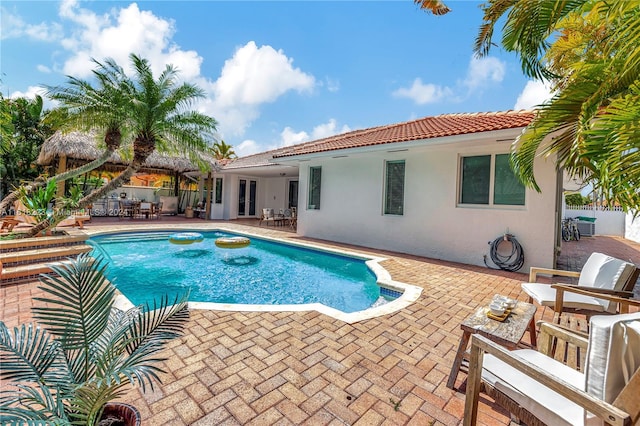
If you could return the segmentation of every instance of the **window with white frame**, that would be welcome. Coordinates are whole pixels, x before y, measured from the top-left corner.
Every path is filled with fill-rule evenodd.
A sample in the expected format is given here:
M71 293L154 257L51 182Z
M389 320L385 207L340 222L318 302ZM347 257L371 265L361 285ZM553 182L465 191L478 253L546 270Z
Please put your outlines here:
M525 202L525 188L511 168L509 154L466 156L461 158L460 196L459 200L460 204L491 205L500 205L523 206Z
M385 195L384 214L397 215L403 215L404 197L405 164L405 163L404 159L397 161L385 161Z
M321 209L320 208L321 182L321 167L310 167L309 172L308 209L315 210Z

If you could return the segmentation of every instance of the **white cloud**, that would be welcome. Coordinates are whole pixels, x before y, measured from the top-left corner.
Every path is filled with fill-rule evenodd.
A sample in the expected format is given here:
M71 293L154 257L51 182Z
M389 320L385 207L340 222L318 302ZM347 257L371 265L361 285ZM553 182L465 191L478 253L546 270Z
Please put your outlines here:
M1 6L0 11L0 39L4 39L26 37L37 40L53 42L59 40L62 36L62 27L56 23L47 23L43 22L38 24L28 24L19 16L9 11L9 10Z
M339 80L335 80L328 77L325 77L325 81L324 83L327 88L328 92L338 92L340 89L340 84Z
M46 90L45 88L38 86L29 86L25 92L19 91L15 91L10 94L9 98L15 99L16 98L22 98L35 99L36 95L40 95L43 99L43 108L46 110L51 109L57 106L59 104L55 101L51 100L45 96Z
M259 106L265 103L273 102L285 93L293 90L299 93L311 92L315 85L315 77L292 66L293 60L285 55L282 50L276 50L272 47L267 45L258 47L254 41L250 41L245 45L237 49L233 56L225 62L220 76L211 86L214 95L211 107L215 117L220 121L224 132L228 131L233 134L239 135L243 134L247 126L259 116Z
M236 50L234 56L225 62L221 75L215 83L216 99L222 106L239 104L250 105L272 102L281 95L290 90L295 90L299 92L310 91L315 83L314 77L303 72L298 68L293 68L292 64L293 60L287 57L281 49L277 51L270 46L261 46L259 49L254 41L250 41L244 46Z
M296 132L291 128L287 126L281 133L281 142L280 146L289 146L297 144L309 140L309 134L304 131Z
M460 102L467 98L470 94L475 93L482 92L492 84L501 82L504 78L506 70L506 66L504 62L494 57L477 58L472 57L468 65L466 76L463 80L459 80L456 84L454 88L430 83L423 83L422 78L416 78L410 87L402 87L392 92L393 97L406 98L413 100L417 105L421 105L438 102L446 99L453 102Z
M347 125L338 126L336 119L332 118L326 123L320 124L314 127L310 133L303 131L296 132L295 130L288 126L284 128L280 135L281 138L278 144L278 147L289 146L312 140L315 140L324 138L338 134L347 132L351 130L349 126Z
M233 148L234 151L238 157L242 157L257 153L263 150L261 148L254 140L247 139L242 142Z
M403 98L407 98L413 100L416 104L421 105L437 102L439 101L452 92L449 88L436 85L430 83L424 84L420 78L416 78L410 88L400 88L392 93L393 96Z
M549 83L537 80L529 80L527 83L521 93L520 93L514 106L514 110L526 109L530 109L545 102L550 99L554 94Z
M189 80L199 75L202 58L194 51L182 50L170 41L175 33L174 22L157 17L152 12L140 10L137 4L133 3L127 7L112 11L110 15L100 16L89 10L80 8L76 1L69 0L62 3L60 9L60 16L77 24L76 30L62 41L63 47L72 52L72 56L62 65L65 74L83 77L88 77L95 66L91 59L103 60L107 58L112 58L127 69L130 53L135 53L148 59L155 74L161 72L168 63L172 64L179 69L181 78Z
M349 126L345 124L340 128L338 130L337 121L332 118L327 123L321 124L315 127L312 132L312 139L319 139L347 132L351 130Z
M472 57L469 64L466 78L464 79L463 83L471 92L484 89L488 84L501 82L504 78L506 70L506 66L504 62L494 57L488 57L480 58Z
M50 73L52 72L50 68L44 65L40 64L38 64L36 68L37 68L37 70L43 73Z

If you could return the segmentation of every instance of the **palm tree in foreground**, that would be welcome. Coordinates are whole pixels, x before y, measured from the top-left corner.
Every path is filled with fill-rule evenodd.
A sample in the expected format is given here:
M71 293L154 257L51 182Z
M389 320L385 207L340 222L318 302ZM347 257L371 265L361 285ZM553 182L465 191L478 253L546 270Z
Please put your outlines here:
M97 199L104 196L130 179L144 164L147 158L156 150L176 155L184 155L204 169L208 166L203 160L202 155L210 149L209 142L213 137L217 123L215 119L189 109L195 101L205 96L204 91L196 86L188 83L177 84L178 71L171 65L167 65L157 79L153 76L149 61L131 53L130 57L134 71L133 78L127 77L118 66L120 74L117 95L123 100L123 110L127 111L124 127L134 135L132 159L126 169L107 184L93 191L78 202L78 208L83 208ZM34 236L43 230L50 228L66 217L62 214L45 220L32 228L26 236Z
M640 3L621 0L600 1L596 0L577 0L561 2L552 2L544 0L490 0L484 7L484 21L476 41L475 50L478 55L487 55L492 45L493 29L502 16L506 18L502 34L502 45L506 50L516 52L520 58L523 71L529 78L550 80L558 90L552 99L539 107L535 118L512 147L512 164L523 182L539 191L534 175L534 160L538 157L557 156L557 164L567 170L570 174L591 182L610 204L618 203L626 210L640 210L640 141L640 46L637 42L637 30L640 26Z

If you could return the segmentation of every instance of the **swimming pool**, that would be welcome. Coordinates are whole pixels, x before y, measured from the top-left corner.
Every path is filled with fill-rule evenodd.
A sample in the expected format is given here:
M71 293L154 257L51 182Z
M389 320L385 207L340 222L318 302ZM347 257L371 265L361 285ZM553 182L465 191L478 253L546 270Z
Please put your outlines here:
M188 245L169 244L169 232L154 232L104 235L91 238L106 254L110 264L107 274L117 287L132 303L137 305L164 294L172 296L190 291L190 302L208 302L228 304L292 305L319 303L346 312L354 312L369 308L381 297L376 277L365 264L365 260L303 248L252 237L250 247L239 249L227 249L216 247L215 238L232 236L231 234L215 231L202 233L205 241Z
M270 311L308 311L313 310L348 323L352 323L396 312L410 305L420 297L422 287L392 280L390 273L381 264L385 259L348 250L321 247L309 242L291 242L272 237L254 234L243 229L240 234L235 227L207 227L194 230L208 236L212 232L211 239L216 235L242 235L251 238L253 245L259 241L270 241L282 246L291 246L313 253L327 253L343 258L364 262L368 270L367 275L369 280L372 274L376 276L379 293L386 299L386 303L376 303L371 307L352 312L346 312L321 303L281 304L259 304L221 303L193 301L189 302L190 309L199 309L225 311L263 312ZM170 250L178 249L179 247L168 243L168 237L175 232L193 232L192 228L171 227L169 228L158 228L152 232L138 232L134 228L128 231L122 230L89 229L85 232L92 238L88 241L92 244L99 243L97 251L104 252L109 260L109 245L119 240L150 240L163 241L160 252L166 254L163 258L164 266L175 265L175 258L168 256ZM190 269L196 269L207 262L197 261L211 255L206 253L215 247L214 238L203 242L181 247L186 250L177 255L177 259L191 259L198 262L194 268L192 263ZM244 263L256 262L249 256L242 255L244 249L228 250L237 253L237 257L226 257L227 263L236 264L241 271ZM144 247L142 252L128 251L123 257L130 258L129 263L135 259L140 263L148 247ZM125 295L117 296L116 306L126 310L134 305ZM155 283L160 282L153 272L144 272L148 282ZM177 286L175 291L184 292L187 287ZM161 295L156 291L155 298ZM178 276L180 271L172 272ZM140 271L130 271L138 274Z

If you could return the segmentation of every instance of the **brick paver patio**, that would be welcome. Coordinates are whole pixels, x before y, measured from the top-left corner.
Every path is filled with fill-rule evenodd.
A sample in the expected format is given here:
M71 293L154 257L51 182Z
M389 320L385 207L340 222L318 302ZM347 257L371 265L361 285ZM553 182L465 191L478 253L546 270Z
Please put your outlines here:
M385 425L456 425L461 423L464 404L464 391L448 389L445 385L461 334L460 323L478 307L487 303L496 292L526 301L519 288L526 275L393 253L349 247L358 251L388 258L382 263L394 279L423 287L423 293L418 301L400 312L350 325L316 312L271 312L265 313L193 311L185 335L167 350L162 385L144 395L138 390L129 391L124 400L140 409L144 425ZM0 287L0 319L12 326L30 319L31 297L38 292L34 283ZM479 412L479 423L485 425L509 425L509 416L484 395ZM238 223L222 222L223 226L289 239L299 239L295 234L270 227L250 228ZM640 245L616 238L599 251L615 250L609 246L620 246L636 263L640 263ZM144 226L124 221L89 225L88 232L115 227L119 229ZM588 244L595 244L600 238L585 238L562 252L565 257L578 249L589 253ZM203 229L220 224L198 221L181 223ZM466 374L460 373L455 387L464 389ZM181 226L164 220L154 226ZM538 308L537 318L550 315ZM318 242L323 245L343 248L348 246Z

